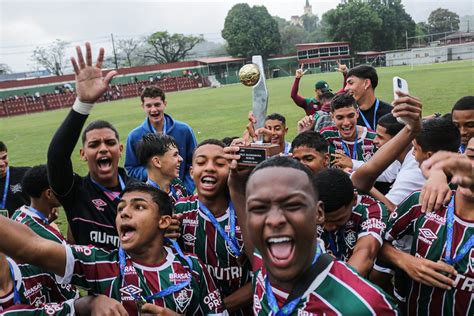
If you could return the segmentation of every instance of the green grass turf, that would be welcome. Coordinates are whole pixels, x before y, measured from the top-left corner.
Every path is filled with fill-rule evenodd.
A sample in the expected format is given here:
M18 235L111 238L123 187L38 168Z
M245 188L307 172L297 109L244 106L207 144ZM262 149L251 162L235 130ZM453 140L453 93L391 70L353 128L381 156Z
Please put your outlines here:
M240 136L247 122L247 114L252 106L251 98L252 89L239 84L214 89L208 88L167 94L168 106L166 111L176 119L186 122L194 129L198 142L208 138L222 138L226 136ZM428 115L436 112L447 113L460 97L474 94L474 60L412 67L406 66L378 68L379 84L376 90L376 96L389 103L393 99L392 84L392 76L400 76L408 81L410 93L421 98L424 106L423 114ZM42 113L0 119L0 139L6 143L9 149L10 164L17 166L45 163L48 145L56 129L62 121L69 109L64 109ZM142 123L144 116L140 106L139 98L134 98L98 104L94 109L89 120L102 119L110 121L118 129L123 144L130 130ZM303 110L294 105L289 96L294 77L286 77L266 81L270 96L268 113L278 112L286 116L289 129L288 139L290 140L296 135L296 123L304 114ZM342 86L342 76L338 73L324 73L304 76L300 84L300 94L309 97L313 96L314 83L319 80L326 80L335 91ZM87 173L87 165L79 160L79 145L72 156L75 171L82 175ZM62 215L58 222L63 231L65 222Z

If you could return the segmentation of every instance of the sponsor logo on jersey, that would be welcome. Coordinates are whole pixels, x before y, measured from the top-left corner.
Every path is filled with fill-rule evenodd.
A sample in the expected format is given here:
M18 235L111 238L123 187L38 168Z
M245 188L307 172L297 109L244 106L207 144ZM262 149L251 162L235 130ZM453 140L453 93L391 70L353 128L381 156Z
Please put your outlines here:
M230 225L225 225L224 228L225 232L230 233ZM237 226L236 224L236 233L240 233L241 231L241 230L240 226Z
M233 266L224 268L211 266L212 265L206 265L207 268L209 272L215 279L220 280L227 280L238 279L242 277L243 273L242 267L238 266Z
M420 228L419 230L420 234L418 237L420 240L430 245L432 245L432 242L438 238L430 229L426 228Z
M455 278L454 283L454 287L460 290L469 292L474 293L474 278L468 277L460 273L458 273Z
M57 312L61 311L62 307L61 304L55 303L49 303L44 305L44 310L47 315L53 315L57 314Z
M32 296L37 293L42 289L42 284L40 283L38 283L32 287L25 290L24 294L27 298L28 297Z
M356 232L352 230L347 230L345 231L345 235L344 237L346 245L351 249L353 248L357 240Z
M173 293L173 297L177 308L177 312L181 314L186 314L186 310L190 303L193 294L193 290L189 287L187 287L176 293Z
M86 246L75 245L73 246L72 246L76 252L81 253L82 253L87 256L89 256L93 253L92 252L90 248Z
M257 294L254 294L253 299L253 310L255 315L257 315L262 309L261 302L260 304L260 299Z
M317 316L318 314L302 310L298 310L298 316Z
M379 219L373 218L369 218L361 224L361 228L364 230L371 230L375 229L379 230L383 230L386 228L386 224L384 223Z
M474 273L474 248L472 249L471 250L469 256L469 263L470 263L469 267L472 273L473 271Z
M91 231L90 234L90 240L96 243L113 245L117 247L119 246L119 240L118 236L111 235L104 233L106 232L98 231Z
M363 155L363 159L366 163L373 155L373 153L371 152L365 152ZM365 148L364 151L366 150Z
M189 233L187 233L182 236L182 239L183 237L185 243L188 244L189 244L193 245L195 240L196 240L196 237L193 235Z
M398 216L397 212L395 211L394 211L390 214L389 219L391 220L395 220Z
M182 220L182 225L193 226L198 226L198 219L193 219L185 218L183 219Z
M22 192L22 188L21 183L17 183L19 184L11 185L10 186L10 191L13 193L17 193Z
M222 305L221 300L221 298L219 293L216 289L215 291L211 292L206 296L204 297L203 302L207 305L210 310L214 310L218 307Z
M124 275L126 275L135 274L136 272L135 267L133 266L128 266L128 265L124 267Z
M430 213L426 213L425 218L428 220L434 221L436 223L441 225L445 225L446 221L446 218L439 215L433 212L428 212Z
M179 283L188 281L191 279L191 275L188 273L170 273L169 276L170 281L175 283Z
M120 291L122 295L121 294L121 299L125 301L132 301L134 300L134 296L139 296L139 295L142 291L139 287L132 285L128 285L126 286L121 288Z
M104 207L107 206L107 203L101 199L95 199L91 201L93 203L97 210L102 211L104 211Z

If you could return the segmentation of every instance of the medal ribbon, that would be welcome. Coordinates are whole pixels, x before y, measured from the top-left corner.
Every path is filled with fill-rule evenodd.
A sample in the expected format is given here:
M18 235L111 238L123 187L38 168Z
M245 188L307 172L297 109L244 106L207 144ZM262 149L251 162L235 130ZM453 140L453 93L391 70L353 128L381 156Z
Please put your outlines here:
M162 111L163 115L163 128L162 135L166 135L167 124L166 121L166 117L165 117L163 112ZM148 124L151 131L152 129L153 133L157 134L158 133L155 127L150 123L149 119L147 119Z
M377 118L377 113L379 106L379 101L380 100L376 99L375 112L374 110L373 121L373 129L367 120L362 112L363 111L359 111L359 113L362 118L364 122L366 127L371 130L374 131L375 131L377 121L376 116Z
M184 255L177 242L173 239L165 238L165 240L171 243L178 253L179 256L185 260L189 267L190 271L190 277L187 281L175 284L156 293L145 297L132 293L131 294L136 301L144 301L150 303L155 299L164 297L179 291L187 286L191 283L193 266L192 262L190 258ZM123 279L126 286L128 286L125 277L126 257L125 252L120 246L119 251L119 261L120 273Z
M272 311L273 315L278 316L287 316L291 315L297 306L301 299L301 296L296 298L292 301L288 302L280 309L278 306L278 304L273 292L268 276L265 279L265 287L268 303ZM314 258L311 265L314 265L321 254L321 250L318 244L316 248L316 253Z
M15 277L13 268L11 263L7 260L9 266L10 274L11 278L13 282L13 292L14 296L13 299L14 305L20 304L21 303L20 299L20 295L17 288L17 283Z
M119 196L113 196L117 193L110 190L104 186L95 181L91 176L90 178L94 185L104 192L110 199L116 202L120 201L119 200ZM121 176L119 175L118 176L119 182L120 184L121 190L122 192L125 188L125 184Z
M459 148L459 153L464 154L465 152L465 148L466 150L465 145L461 144Z
M199 208L204 212L218 232L224 239L231 249L232 253L238 258L241 254L240 248L237 241L236 234L235 211L232 202L229 202L228 209L229 207L229 216L230 236L226 233L222 227L212 213L205 205L198 201Z
M447 220L446 224L447 234L445 255L445 259L448 264L453 265L459 262L467 253L474 245L474 235L471 235L467 242L462 246L457 255L456 255L452 259L451 255L453 235L454 225L454 201L455 195L453 195L450 202L448 206L447 215Z
M335 257L339 259L339 254L336 243L333 236L332 232L328 232L330 231L326 232L328 233L329 245L331 250Z
M28 209L35 214L47 225L49 225L49 221L47 217L42 213L36 209L30 206L28 206Z
M9 187L10 175L10 171L9 167L7 167L6 174L4 189L2 200L0 205L0 209L6 209L6 205L8 192Z
M342 138L339 132L339 137L341 137L341 144L345 153L348 157L353 157L350 159L355 160L357 160L357 153L358 137L358 133L357 124L355 127L356 131L356 135L353 147L352 154L352 156L348 146Z
M175 201L176 202L179 198L177 197L177 193L175 188L170 183L169 189L170 187L170 193ZM160 186L155 182L149 178L147 178L146 184L148 184L160 190L161 190Z

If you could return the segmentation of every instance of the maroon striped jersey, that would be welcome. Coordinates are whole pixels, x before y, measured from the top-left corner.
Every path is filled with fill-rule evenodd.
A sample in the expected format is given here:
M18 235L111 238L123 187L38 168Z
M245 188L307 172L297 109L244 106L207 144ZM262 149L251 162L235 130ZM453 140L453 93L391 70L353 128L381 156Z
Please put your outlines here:
M382 245L382 239L386 228L388 217L388 211L384 205L371 197L366 195L358 195L357 199L357 203L353 208L351 216L344 226L333 232L323 230L320 238L324 241L327 252L332 254L338 259L346 262L350 257L358 239L367 236L372 236ZM331 238L333 242L329 242Z
M304 293L295 309L291 315L399 315L397 308L393 299L367 280L361 277L351 268L341 261L333 260L324 271L318 275ZM266 290L265 280L268 276L261 257L258 253L255 253L253 260L253 267L255 274L253 281L254 291L254 306L253 304L254 315L261 316L274 315L269 305ZM274 295L280 308L284 305L289 293L275 287L272 287ZM315 264L319 264L317 260Z
M419 198L420 192L414 192L396 208L390 217L385 238L388 241L398 240L406 236L413 236L411 251L412 255L435 261L442 259L445 255L447 230L446 225L447 207L443 206L436 211L429 213L422 213ZM455 281L455 285L450 291L425 285L408 278L409 286L407 306L409 315L474 315L474 248L471 248L461 260L453 265L458 274L452 277ZM453 254L457 254L461 247L474 234L474 222L468 221L454 215L453 241L452 248Z
M220 294L213 280L198 258L193 255L188 256L193 266L191 270L186 261L177 254L174 248L164 247L166 256L162 263L152 266L146 266L134 261L127 255L124 277L120 273L119 250L108 251L90 246L66 246L67 258L65 274L62 278L56 277L62 283L70 283L84 288L95 294L103 294L121 302L130 315L137 315L136 296L147 297L179 283L191 281L187 286L180 290L166 296L152 300L153 304L173 310L180 314L193 315L220 315L223 311Z
M219 233L207 216L199 208L199 204L197 196L178 201L175 205L175 213L182 214L182 225L180 242L186 252L192 253L196 254L199 259L203 261L211 275L214 279L224 298L233 293L251 280L250 274L251 270L250 264L247 259L242 265L238 258L234 255L226 241ZM223 227L225 232L229 233L230 229L229 222L230 211L228 208L225 214L217 218L218 223ZM243 241L240 227L236 218L236 236L239 247L244 256Z

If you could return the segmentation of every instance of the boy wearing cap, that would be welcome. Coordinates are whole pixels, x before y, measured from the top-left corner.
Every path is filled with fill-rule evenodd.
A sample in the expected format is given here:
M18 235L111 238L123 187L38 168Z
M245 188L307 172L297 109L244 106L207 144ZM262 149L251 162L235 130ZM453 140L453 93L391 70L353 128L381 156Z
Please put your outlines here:
M303 70L304 64L302 64L301 68L297 69L294 82L292 87L290 96L294 100L295 104L304 109L307 115L311 115L322 108L321 95L322 97L323 93L331 91L327 82L321 80L321 81L316 82L315 87L315 98L305 98L299 95L298 94L299 83L302 76L304 75L305 71Z

